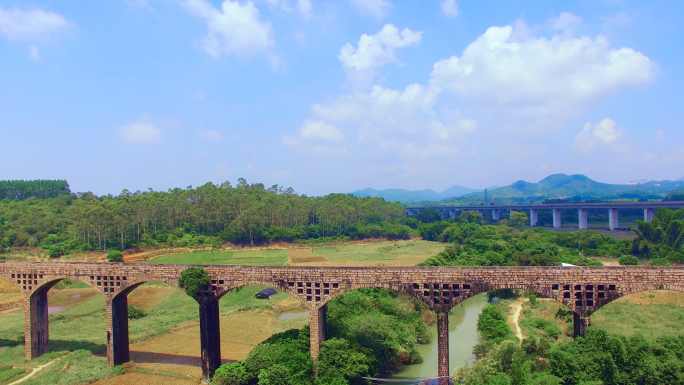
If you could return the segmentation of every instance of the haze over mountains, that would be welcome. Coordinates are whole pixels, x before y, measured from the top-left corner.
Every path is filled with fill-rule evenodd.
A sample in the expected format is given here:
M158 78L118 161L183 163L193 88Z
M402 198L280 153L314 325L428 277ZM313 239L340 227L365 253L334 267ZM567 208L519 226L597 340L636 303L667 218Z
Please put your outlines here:
M523 198L535 197L556 198L561 199L565 198L580 197L584 200L591 199L619 198L636 198L644 194L663 194L673 191L684 190L684 178L674 181L648 181L644 180L625 184L610 184L595 181L584 175L553 174L535 183L520 180L508 186L500 187L491 187L487 189L487 200L498 199ZM424 201L484 200L484 190L455 185L450 188L441 192L436 192L430 189L420 190L389 189L379 190L368 188L352 192L353 195L361 197L370 196L381 197L389 201L399 201L403 203L412 203Z

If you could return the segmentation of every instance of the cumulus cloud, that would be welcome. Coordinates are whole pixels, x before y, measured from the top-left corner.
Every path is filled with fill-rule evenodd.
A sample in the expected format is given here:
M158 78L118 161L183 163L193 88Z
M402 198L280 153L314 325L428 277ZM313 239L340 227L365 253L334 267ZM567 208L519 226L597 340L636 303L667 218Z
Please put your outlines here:
M515 26L491 27L466 48L460 57L454 56L437 62L431 74L431 84L444 88L460 96L462 100L486 108L495 109L500 113L504 107L516 113L539 116L571 113L592 100L623 87L646 84L653 81L658 67L646 56L629 48L613 48L606 37L599 35L593 39L587 36L576 38L569 34L556 35L550 38L529 36L524 23L520 22ZM571 18L557 24L566 28Z
M440 4L442 10L444 14L448 17L453 18L457 17L459 11L458 6L455 0L442 0Z
M219 141L223 139L223 136L220 131L212 129L204 129L200 128L197 132L197 136L203 139L211 141Z
M6 9L0 7L0 33L11 40L42 41L48 40L60 32L67 28L70 24L64 17L56 13L43 11L43 10L36 8L29 10L22 10L18 8Z
M624 128L616 129L616 122L609 118L605 118L597 124L593 124L590 122L585 123L583 130L575 137L573 147L575 150L586 153L591 151L598 146L602 146L618 150L617 146L624 133Z
M395 54L395 50L402 47L419 44L422 33L412 31L406 28L400 33L398 28L391 24L386 24L377 34L373 35L362 34L355 49L349 42L341 48L338 58L342 64L343 68L350 78L352 82L360 86L370 84L376 74L378 69L390 63L394 63L399 62Z
M252 1L241 3L237 1L226 0L222 3L220 11L205 0L184 0L180 3L189 13L204 20L207 24L209 32L202 42L202 48L213 57L218 58L224 55L234 54L240 57L248 57L261 53L270 57L274 56L268 52L274 45L273 32L271 24L260 19L258 10Z
M116 132L120 140L132 143L153 143L161 141L162 135L162 131L157 127L154 124L143 121L135 122L117 128Z
M351 2L361 14L367 14L373 16L378 19L382 19L386 13L392 8L392 3L388 0L351 0Z
M435 88L427 88L419 84L411 84L402 91L375 85L369 93L358 92L341 96L335 101L325 104L317 103L312 106L312 113L321 118L328 121L355 122L359 126L373 127L373 130L402 130L413 131L417 128L412 124L423 114L430 114L437 96Z
M306 120L300 130L300 133L303 138L309 140L321 140L333 142L340 142L344 140L342 132L335 127L322 121L316 121Z

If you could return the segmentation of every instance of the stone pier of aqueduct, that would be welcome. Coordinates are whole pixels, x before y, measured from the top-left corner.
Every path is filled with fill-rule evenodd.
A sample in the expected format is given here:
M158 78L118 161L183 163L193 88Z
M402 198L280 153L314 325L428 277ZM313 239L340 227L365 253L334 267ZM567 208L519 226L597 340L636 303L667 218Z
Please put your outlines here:
M574 335L584 335L592 313L605 304L624 295L647 290L669 290L684 291L684 267L391 267L275 267L253 266L203 266L210 276L212 284L201 292L198 298L200 323L201 359L204 378L210 378L221 363L218 299L231 290L248 284L260 284L276 288L286 292L303 303L310 310L311 354L315 360L325 335L325 310L327 302L338 295L358 288L377 287L392 289L414 296L428 305L437 313L438 337L438 376L449 376L448 349L448 313L451 308L473 295L496 289L515 288L533 291L546 298L552 298L568 306L574 313ZM103 263L1 262L0 267L0 278L9 281L23 292L25 299L25 331L26 359L33 359L47 352L49 338L47 291L61 280L67 278L84 282L106 298L107 340L107 353L110 365L117 365L129 361L127 295L138 286L148 281L157 281L176 286L181 273L189 265L168 265Z

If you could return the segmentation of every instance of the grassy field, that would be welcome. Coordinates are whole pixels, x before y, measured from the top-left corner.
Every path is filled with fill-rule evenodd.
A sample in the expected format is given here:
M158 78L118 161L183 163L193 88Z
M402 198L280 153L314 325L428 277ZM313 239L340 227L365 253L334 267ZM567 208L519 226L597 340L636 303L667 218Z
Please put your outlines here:
M591 327L606 328L609 332L629 336L640 333L648 339L651 339L666 335L684 335L684 329L680 328L684 320L684 293L669 291L648 291L630 295L614 301L601 308L591 316Z
M204 264L227 265L247 265L270 266L281 266L286 264L287 260L287 252L284 250L240 250L238 251L228 251L202 252L170 255L161 257L146 261L146 263L173 264Z
M415 265L436 254L443 250L445 246L443 243L418 240L411 241L352 243L345 245L337 245L325 247L316 247L279 249L200 252L168 255L149 260L144 263L240 265L276 266L290 265L307 266L382 266L387 265L408 266Z

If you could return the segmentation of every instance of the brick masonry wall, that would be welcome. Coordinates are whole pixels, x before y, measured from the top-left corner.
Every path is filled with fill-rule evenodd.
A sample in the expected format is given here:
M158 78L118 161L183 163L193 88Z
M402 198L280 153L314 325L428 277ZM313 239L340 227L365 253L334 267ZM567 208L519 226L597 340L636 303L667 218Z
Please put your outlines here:
M619 297L646 290L667 290L684 291L684 267L653 267L631 266L607 267L326 267L210 266L204 266L213 282L201 294L201 302L212 302L233 289L250 284L261 284L285 291L306 305L311 312L312 356L316 356L325 331L325 305L336 296L348 291L368 287L380 287L396 290L413 296L426 303L439 314L445 314L454 306L473 295L496 289L514 288L534 291L544 297L556 299L571 308L580 322L576 322L576 329L583 331L589 323L589 316L602 306ZM45 352L47 339L47 316L43 314L47 307L47 300L37 301L53 285L65 278L82 281L100 292L107 299L107 327L110 362L115 363L113 342L116 326L111 305L145 282L158 281L177 287L179 275L191 265L169 265L110 263L8 262L0 262L0 277L16 285L25 295L26 319L27 358L33 358ZM438 338L446 350L446 326ZM440 361L440 374L449 369ZM120 357L127 357L128 346L116 348L126 350ZM440 352L441 360L448 356L448 351Z
M577 312L588 315L607 303L622 296L646 290L669 290L684 291L684 267L651 267L631 266L609 267L360 267L353 268L321 267L209 266L204 266L212 279L212 287L207 289L202 295L218 298L234 288L250 284L262 284L283 290L302 302L311 310L317 310L337 295L355 289L367 287L383 287L403 292L416 297L438 312L445 312L465 299L479 293L495 289L516 288L534 291L544 297L556 299ZM66 278L79 280L98 290L107 299L127 293L144 282L161 281L176 287L181 272L191 265L170 265L102 263L8 262L1 262L0 277L19 287L27 298L39 290Z

